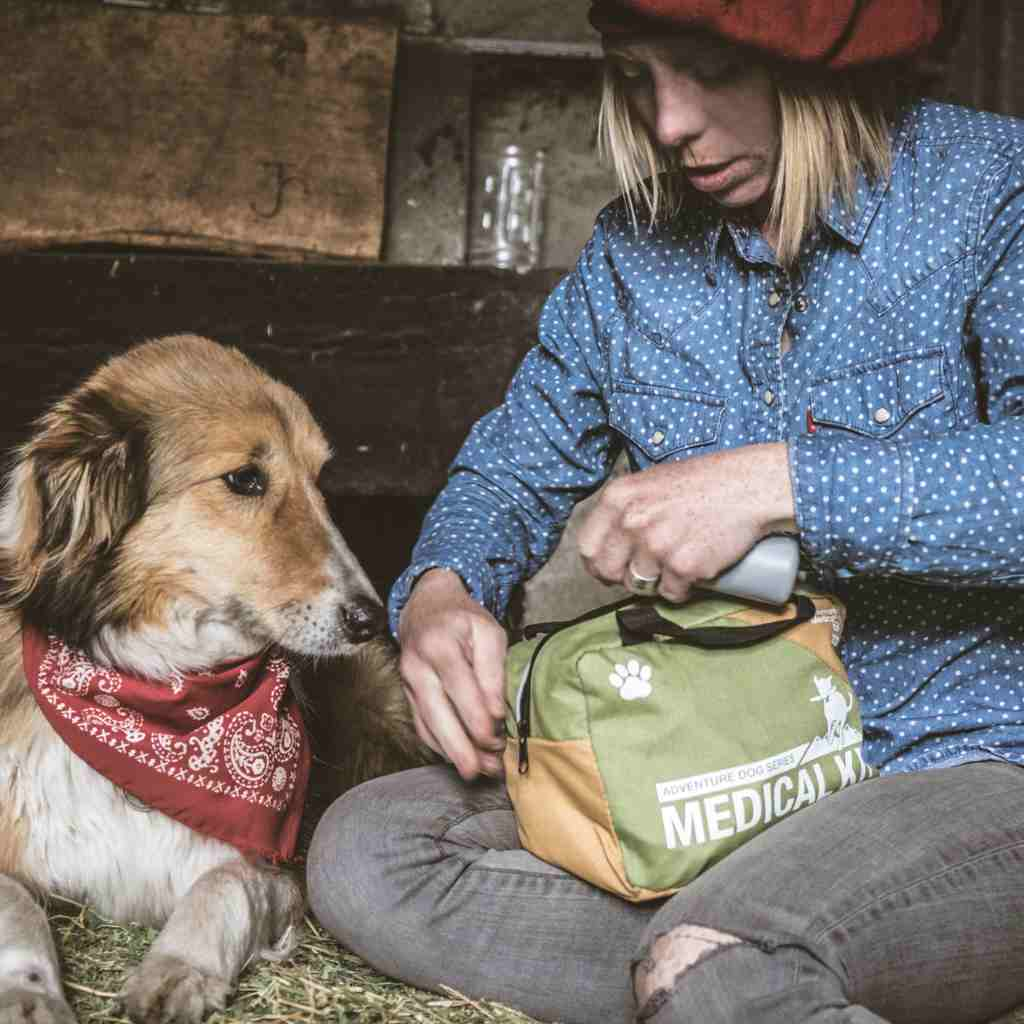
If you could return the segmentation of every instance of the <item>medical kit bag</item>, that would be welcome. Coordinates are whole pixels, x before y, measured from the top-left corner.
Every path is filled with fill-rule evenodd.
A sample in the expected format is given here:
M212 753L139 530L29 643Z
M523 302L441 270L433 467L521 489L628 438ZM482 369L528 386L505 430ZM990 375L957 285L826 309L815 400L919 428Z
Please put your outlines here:
M628 900L641 901L668 895L775 822L847 786L877 774L863 759L859 706L837 652L846 610L831 596L799 591L783 609L709 593L677 606L658 599L632 597L565 622L529 625L522 640L510 646L506 663L506 782L523 846L541 858Z

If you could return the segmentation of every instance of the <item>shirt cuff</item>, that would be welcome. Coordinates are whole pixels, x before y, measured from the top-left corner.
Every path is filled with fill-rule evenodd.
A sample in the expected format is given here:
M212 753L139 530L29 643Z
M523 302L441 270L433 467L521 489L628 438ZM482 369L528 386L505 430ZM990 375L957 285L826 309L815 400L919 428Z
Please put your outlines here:
M485 608L492 609L497 597L494 578L485 566L455 557L422 559L412 563L393 584L388 600L389 623L392 634L397 642L399 618L415 584L422 575L431 569L440 568L451 570L459 576L470 594Z
M789 462L796 517L802 547L814 564L843 576L858 572L882 573L895 565L908 542L913 500L913 464L905 444L821 435L801 435L789 441Z

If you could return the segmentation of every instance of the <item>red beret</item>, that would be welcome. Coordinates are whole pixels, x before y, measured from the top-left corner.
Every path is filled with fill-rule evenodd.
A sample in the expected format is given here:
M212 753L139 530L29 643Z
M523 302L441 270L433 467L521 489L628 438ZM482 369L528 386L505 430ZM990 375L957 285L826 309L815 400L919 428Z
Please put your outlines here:
M670 27L692 27L706 30L731 41L758 48L782 59L815 63L841 68L911 55L924 49L936 39L942 27L942 0L778 0L772 4L759 0L593 0L589 20L604 36L645 33L662 34Z

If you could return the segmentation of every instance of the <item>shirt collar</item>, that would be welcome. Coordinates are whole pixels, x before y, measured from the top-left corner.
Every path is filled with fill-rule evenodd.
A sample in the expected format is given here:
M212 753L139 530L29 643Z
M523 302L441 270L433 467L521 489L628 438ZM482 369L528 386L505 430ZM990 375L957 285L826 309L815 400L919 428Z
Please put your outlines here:
M851 204L847 205L839 195L834 196L827 212L821 218L824 224L835 233L854 246L862 245L874 217L889 187L890 177L871 182L862 170L858 172L855 193ZM917 122L916 108L911 108L900 115L896 120L891 134L892 158L891 176L904 153Z
M725 223L723 219L719 219L716 223L711 224L705 233L705 260L704 271L706 279L713 285L717 280L717 266L719 245Z
M719 250L723 234L728 234L739 257L749 264L766 263L778 266L777 257L759 231L726 219L719 215L716 221L705 231L705 276L712 285L717 280L717 267Z
M868 230L889 186L889 178L871 182L863 171L859 171L852 204L848 206L840 196L834 196L827 212L821 216L822 222L836 234L855 247L862 245ZM747 262L775 262L766 244L758 233L719 216L709 226L705 233L705 276L713 283L717 278L718 253L723 231L727 231L733 241L737 254ZM898 118L893 129L892 148L893 171L906 148L917 119L915 110L911 109Z

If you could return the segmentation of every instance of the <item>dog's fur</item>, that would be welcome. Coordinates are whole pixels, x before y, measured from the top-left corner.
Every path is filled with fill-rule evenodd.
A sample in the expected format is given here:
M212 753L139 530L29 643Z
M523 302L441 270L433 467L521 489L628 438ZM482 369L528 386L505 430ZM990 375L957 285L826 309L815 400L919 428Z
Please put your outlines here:
M289 954L305 902L293 875L243 857L233 848L140 805L72 754L43 718L22 672L20 630L24 621L53 630L100 662L150 679L203 670L252 655L272 642L308 659L315 671L302 674L311 731L322 740L319 795L422 759L391 653L382 641L361 642L384 623L377 594L330 519L316 480L330 450L303 401L290 389L267 376L237 351L191 335L147 342L112 360L41 418L33 437L17 452L0 511L0 1023L71 1021L45 916L31 896L52 892L92 904L103 916L164 926L148 954L128 979L122 999L132 1020L194 1022L223 1005L245 963L255 955L279 957ZM239 469L253 493L238 493Z

